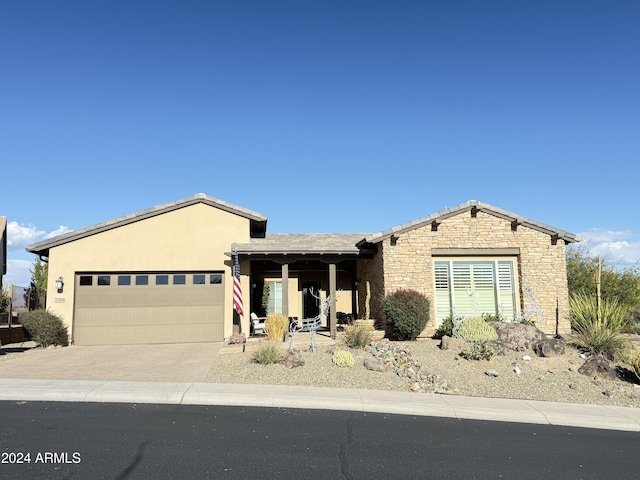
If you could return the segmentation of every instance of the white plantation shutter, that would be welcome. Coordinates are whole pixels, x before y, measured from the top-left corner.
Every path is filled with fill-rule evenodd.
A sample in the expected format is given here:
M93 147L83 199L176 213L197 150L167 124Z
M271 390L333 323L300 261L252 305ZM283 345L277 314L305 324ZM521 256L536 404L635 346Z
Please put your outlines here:
M474 308L473 298L472 267L470 262L452 262L453 280L453 309L456 314L465 316L471 314Z
M487 312L491 313L496 311L496 287L494 268L494 262L490 261L476 262L472 266L473 278L472 276L473 286L473 292L475 296L474 314L478 314Z
M498 287L497 291L498 295L498 306L501 314L506 321L512 321L515 317L516 312L515 295L513 272L513 261L498 261Z
M442 320L451 314L451 296L449 267L450 263L447 261L434 261L435 285L436 319L438 324L440 324Z
M434 263L436 315L438 324L445 318L454 312L462 316L479 315L483 313L494 314L501 313L506 321L513 320L516 309L516 303L514 273L514 260L441 260Z

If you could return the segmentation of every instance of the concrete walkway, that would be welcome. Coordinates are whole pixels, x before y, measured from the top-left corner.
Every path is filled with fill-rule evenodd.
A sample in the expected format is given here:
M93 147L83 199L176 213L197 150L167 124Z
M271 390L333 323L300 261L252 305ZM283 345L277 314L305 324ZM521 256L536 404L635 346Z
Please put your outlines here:
M76 346L62 349L40 350L9 358L5 356L0 359L0 401L41 401L100 402L216 405L322 409L413 415L582 427L640 432L640 409L635 408L473 397L348 389L310 388L283 386L205 383L209 368L222 347L222 343L201 344L85 347Z

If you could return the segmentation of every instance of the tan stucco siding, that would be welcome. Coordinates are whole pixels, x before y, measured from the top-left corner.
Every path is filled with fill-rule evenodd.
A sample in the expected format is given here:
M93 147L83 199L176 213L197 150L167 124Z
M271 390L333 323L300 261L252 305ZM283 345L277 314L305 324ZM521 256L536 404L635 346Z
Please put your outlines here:
M556 317L559 323L558 329L561 334L569 331L565 246L563 240L558 240L557 245L552 245L551 238L548 234L522 226L513 231L509 221L480 211L474 219L468 211L443 220L435 232L429 225L409 231L398 236L393 246L390 238L382 242L378 261L384 264L384 294L400 289L414 289L426 295L432 302L430 328L435 328L434 281L432 249L498 249L517 248L520 252L516 264L519 268L520 302L521 309L532 303L530 298L522 293L529 287L534 294L535 301L542 310L541 330L551 334L556 332Z
M52 248L49 257L49 268L48 291L55 293L48 295L47 307L61 315L68 326L72 326L74 295L74 275L78 272L159 271L188 271L193 270L222 271L225 275L225 338L232 334L232 296L231 259L223 253L229 252L231 243L249 241L249 219L203 204L195 204L165 213ZM64 277L64 291L61 295L55 291L55 280L60 276Z

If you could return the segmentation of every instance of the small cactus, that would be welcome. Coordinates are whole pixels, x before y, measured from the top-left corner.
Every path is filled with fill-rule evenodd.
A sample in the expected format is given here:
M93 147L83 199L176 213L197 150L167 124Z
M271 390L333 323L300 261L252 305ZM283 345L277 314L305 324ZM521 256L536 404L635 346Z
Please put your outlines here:
M369 321L370 317L370 305L371 293L370 282L366 280L366 287L365 306L365 310L364 319Z
M497 340L498 336L496 330L492 327L480 317L471 317L463 320L457 329L454 329L453 336L460 339L470 342L484 342Z
M354 366L355 360L353 356L350 352L343 350L336 350L333 354L332 358L332 362L336 365L343 368L350 368Z

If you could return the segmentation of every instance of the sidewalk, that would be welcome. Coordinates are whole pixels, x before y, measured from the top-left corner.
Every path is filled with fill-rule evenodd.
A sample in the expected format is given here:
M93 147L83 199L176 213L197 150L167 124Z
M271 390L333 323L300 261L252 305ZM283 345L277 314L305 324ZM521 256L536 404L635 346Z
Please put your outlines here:
M7 401L101 402L179 404L184 405L216 405L339 410L496 421L631 431L640 431L640 409L633 408L503 399L466 397L450 395L420 394L399 392L260 385L156 382L66 380L9 379L0 379L0 400Z

